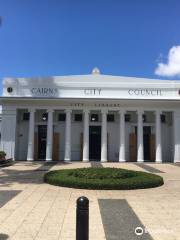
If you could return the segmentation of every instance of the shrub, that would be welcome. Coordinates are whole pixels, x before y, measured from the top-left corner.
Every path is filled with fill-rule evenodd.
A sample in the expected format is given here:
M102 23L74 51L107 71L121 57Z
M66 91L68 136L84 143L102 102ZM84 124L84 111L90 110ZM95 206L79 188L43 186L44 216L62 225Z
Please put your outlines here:
M4 151L0 151L0 161L3 160L5 160L6 154Z
M61 170L51 171L45 174L44 179L45 182L50 184L59 186L76 188L85 189L114 189L120 189L124 190L129 189L139 189L157 187L163 185L163 178L157 175L143 172L116 168L82 168L78 169L65 169Z

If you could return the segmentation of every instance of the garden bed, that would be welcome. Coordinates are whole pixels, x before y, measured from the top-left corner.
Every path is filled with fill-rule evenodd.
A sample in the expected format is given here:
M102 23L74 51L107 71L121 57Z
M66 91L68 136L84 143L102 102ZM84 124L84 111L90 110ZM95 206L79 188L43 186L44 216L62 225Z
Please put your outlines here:
M78 169L66 169L47 172L44 176L44 181L47 183L58 186L75 188L84 189L98 189L115 190L138 189L151 188L160 186L164 184L163 178L157 175L139 171L135 171L117 168L82 168Z

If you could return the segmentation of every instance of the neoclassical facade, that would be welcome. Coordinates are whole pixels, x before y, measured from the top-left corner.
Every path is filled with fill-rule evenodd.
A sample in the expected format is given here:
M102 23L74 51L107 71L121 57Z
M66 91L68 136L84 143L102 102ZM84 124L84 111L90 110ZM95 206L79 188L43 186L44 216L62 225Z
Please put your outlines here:
M7 153L7 157L17 160L74 161L113 161L118 162L133 161L142 162L146 161L155 162L180 162L180 81L160 80L104 75L100 74L99 69L94 69L92 74L76 76L62 76L42 78L5 78L3 82L3 96L1 97L2 115L1 149Z

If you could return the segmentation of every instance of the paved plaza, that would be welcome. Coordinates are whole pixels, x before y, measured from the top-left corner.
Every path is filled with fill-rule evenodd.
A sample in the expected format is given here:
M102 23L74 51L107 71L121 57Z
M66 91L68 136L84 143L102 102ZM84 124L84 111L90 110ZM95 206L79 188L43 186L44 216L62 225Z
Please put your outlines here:
M176 164L161 164L113 163L106 163L100 164L92 163L52 164L48 164L40 162L18 162L11 166L0 169L0 239L25 240L75 240L76 199L80 196L84 195L88 197L90 201L90 240L129 240L134 240L138 239L149 240L180 240L180 165ZM165 183L163 186L153 189L120 191L89 190L80 190L53 186L43 183L43 174L49 170L68 168L91 167L89 166L102 167L118 167L155 173L163 176ZM135 235L134 231L136 227L142 227L144 234L140 236Z

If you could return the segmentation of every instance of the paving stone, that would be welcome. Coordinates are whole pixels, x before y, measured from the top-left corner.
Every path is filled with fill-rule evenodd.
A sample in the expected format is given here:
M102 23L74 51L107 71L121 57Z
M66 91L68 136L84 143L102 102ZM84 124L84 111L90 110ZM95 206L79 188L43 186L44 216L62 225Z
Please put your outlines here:
M92 163L80 163L76 162L72 164L67 164L45 165L41 162L19 162L7 168L0 169L0 185L1 191L18 191L18 194L7 201L0 209L0 234L6 234L6 239L19 240L71 240L75 240L76 200L79 196L84 195L88 197L90 201L90 217L89 221L90 225L90 240L101 240L106 239L101 215L98 203L98 199L114 199L118 200L125 199L143 225L148 229L151 235L154 240L180 240L180 171L180 167L172 164L162 164L146 163L151 170L157 169L158 174L164 178L165 184L160 187L152 189L147 189L124 191L104 191L71 189L53 186L43 183L43 174L50 169L54 170L58 169L73 168L90 167ZM120 167L126 169L138 170L143 171L139 166L132 163L111 163L102 163L103 167Z

